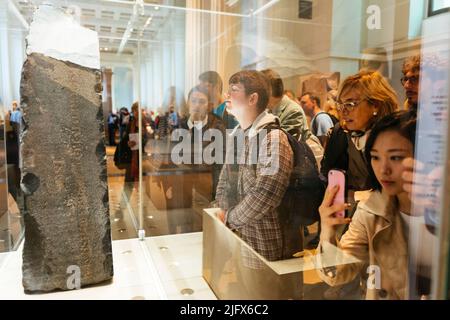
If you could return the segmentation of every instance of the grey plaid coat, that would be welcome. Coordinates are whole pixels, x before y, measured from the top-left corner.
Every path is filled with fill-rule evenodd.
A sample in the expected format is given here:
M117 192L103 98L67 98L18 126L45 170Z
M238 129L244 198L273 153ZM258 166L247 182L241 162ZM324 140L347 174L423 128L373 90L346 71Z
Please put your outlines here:
M246 131L245 144L236 146L243 149L242 157L244 164L236 165L234 171L229 164L223 165L217 189L215 205L227 211L226 216L226 223L231 229L236 230L243 240L247 242L252 248L268 260L279 260L282 256L282 237L277 210L287 188L293 167L293 153L286 136L281 130L273 129L265 137L262 131L263 127L273 123L280 125L278 118L264 111L255 121L250 129ZM256 163L250 164L249 159L257 141L261 141L257 149L259 156ZM239 134L239 126L233 131L232 135ZM227 152L232 151L227 147Z

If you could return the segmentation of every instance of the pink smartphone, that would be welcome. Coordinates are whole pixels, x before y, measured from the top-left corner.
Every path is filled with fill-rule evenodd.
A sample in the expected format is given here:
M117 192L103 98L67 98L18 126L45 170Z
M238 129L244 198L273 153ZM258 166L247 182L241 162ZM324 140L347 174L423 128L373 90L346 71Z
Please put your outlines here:
M332 187L336 185L339 185L339 189L333 201L333 205L336 204L341 204L345 203L345 171L337 169L333 169L329 171L328 176L328 186ZM345 210L343 210L336 213L336 217L345 217Z

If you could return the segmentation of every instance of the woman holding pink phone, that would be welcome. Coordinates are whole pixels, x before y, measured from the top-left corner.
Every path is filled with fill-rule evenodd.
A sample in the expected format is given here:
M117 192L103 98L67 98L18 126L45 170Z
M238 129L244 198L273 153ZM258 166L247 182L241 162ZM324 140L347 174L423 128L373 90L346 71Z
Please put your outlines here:
M379 72L363 70L356 74L348 77L341 84L337 97L337 107L340 117L340 121L328 134L328 141L325 146L324 156L321 165L321 175L328 178L330 170L337 169L345 172L345 184L346 190L341 190L345 195L345 200L353 205L348 211L351 215L355 208L354 192L359 191L370 190L372 187L364 155L365 143L372 127L379 119L398 110L398 103L396 93L385 78ZM311 248L316 247L319 241L319 233L307 246Z
M405 158L414 156L415 131L416 127L416 114L407 112L398 112L385 117L375 124L367 141L365 155L369 164L368 168L369 174L375 188L371 191L368 199L359 203L353 218L337 217L335 213L346 208L346 204L332 204L334 198L338 191L338 187L328 187L320 210L322 231L318 248L319 252L325 254L332 252L332 247L337 246L345 253L359 260L359 263L343 264L330 268L323 268L319 270L319 275L327 284L334 286L350 282L361 272L365 273L367 266L380 271L375 274L374 284L367 287L366 294L366 299L406 299L408 295L408 241L409 229L418 226L424 217L411 217L411 201L403 187L402 173L404 169L402 163ZM432 251L430 247L417 251L425 254L418 259L422 266L421 270L427 270L422 276L430 276L431 264L431 257L426 253ZM338 242L336 230L339 226L350 223L347 231ZM428 244L432 242L432 234L426 234L425 226L423 231ZM422 288L420 294L428 294L429 288Z

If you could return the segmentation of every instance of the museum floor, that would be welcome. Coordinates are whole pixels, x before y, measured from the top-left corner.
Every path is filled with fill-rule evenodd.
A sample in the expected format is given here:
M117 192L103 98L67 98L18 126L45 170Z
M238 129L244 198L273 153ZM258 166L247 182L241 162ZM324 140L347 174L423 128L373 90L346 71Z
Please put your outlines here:
M22 262L21 247L16 252L0 253L0 300L17 299L76 299L89 300L104 299L113 300L117 299L126 300L132 299L136 300L185 299L200 300L217 299L201 275L202 271L202 233L190 233L188 234L163 236L147 238L143 242L137 239L119 240L113 241L114 278L112 282L79 290L41 294L25 295L21 284L22 274L21 266Z

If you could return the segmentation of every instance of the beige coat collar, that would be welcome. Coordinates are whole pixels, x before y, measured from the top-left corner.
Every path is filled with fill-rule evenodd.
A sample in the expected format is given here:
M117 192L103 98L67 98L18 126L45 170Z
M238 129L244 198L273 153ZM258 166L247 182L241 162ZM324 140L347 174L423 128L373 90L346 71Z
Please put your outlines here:
M395 214L395 210L397 210L397 201L395 197L390 196L385 193L381 192L375 192L373 191L368 199L360 203L359 206L372 214L383 217L391 223Z

